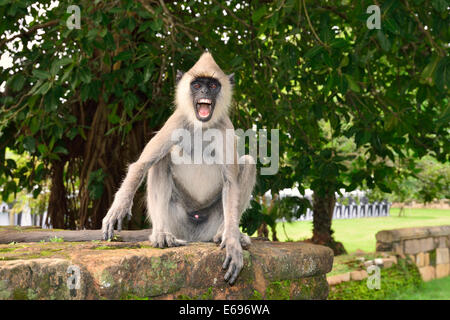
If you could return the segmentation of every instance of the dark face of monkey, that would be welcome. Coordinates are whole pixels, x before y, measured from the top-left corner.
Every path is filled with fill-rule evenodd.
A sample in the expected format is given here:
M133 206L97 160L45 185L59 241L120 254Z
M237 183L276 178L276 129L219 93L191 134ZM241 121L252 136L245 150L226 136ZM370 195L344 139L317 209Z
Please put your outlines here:
M211 119L214 109L217 97L221 89L221 85L219 81L214 78L206 77L197 77L190 85L192 98L196 116L199 121L205 122Z

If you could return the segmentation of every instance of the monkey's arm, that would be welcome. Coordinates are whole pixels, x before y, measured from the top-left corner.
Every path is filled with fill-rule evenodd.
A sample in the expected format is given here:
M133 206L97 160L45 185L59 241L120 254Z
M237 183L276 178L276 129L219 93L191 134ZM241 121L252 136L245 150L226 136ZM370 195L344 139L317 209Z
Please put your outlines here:
M226 257L223 265L223 269L227 269L224 279L232 285L243 267L243 259L242 248L240 240L239 219L239 186L237 182L237 174L233 165L227 166L225 167L223 195L224 217L224 228L220 247L226 249Z
M240 221L239 202L240 189L238 181L238 175L239 169L237 159L236 138L234 136L231 140L226 139L226 148L225 152L232 152L234 163L230 164L225 164L223 167L223 179L224 183L222 192L224 219L222 239L220 247L226 249L226 257L222 268L228 270L223 278L231 284L234 283L243 266L243 259L242 248L240 240L239 219ZM233 128L230 120L226 127Z
M107 214L102 222L102 234L104 240L112 239L114 228L116 221L118 232L121 228L122 220L127 214L131 215L131 209L135 193L145 176L149 168L155 163L163 158L177 141L172 141L171 136L172 132L180 126L180 122L177 115L173 114L168 120L160 131L149 142L144 149L138 160L130 165L126 176L121 186L115 195L114 200Z

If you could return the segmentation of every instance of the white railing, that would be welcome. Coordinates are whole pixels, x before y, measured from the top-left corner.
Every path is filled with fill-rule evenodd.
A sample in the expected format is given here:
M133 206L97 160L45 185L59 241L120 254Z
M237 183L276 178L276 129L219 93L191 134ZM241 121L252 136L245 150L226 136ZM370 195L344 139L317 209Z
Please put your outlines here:
M351 219L355 218L376 217L384 217L389 216L390 209L391 203L385 201L377 202L361 204L354 203L346 205L336 202L333 214L333 219ZM313 211L308 208L306 214L301 216L297 221L307 221L313 219Z

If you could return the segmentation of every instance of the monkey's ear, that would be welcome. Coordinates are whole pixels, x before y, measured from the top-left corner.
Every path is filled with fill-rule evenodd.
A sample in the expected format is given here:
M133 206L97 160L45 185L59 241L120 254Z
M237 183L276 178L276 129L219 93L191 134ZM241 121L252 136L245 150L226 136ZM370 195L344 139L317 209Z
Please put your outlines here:
M229 79L231 85L234 85L235 83L235 75L234 73L230 73L232 74L228 75Z
M184 74L184 72L179 70L177 70L176 79L176 84L178 84L178 83L181 79Z

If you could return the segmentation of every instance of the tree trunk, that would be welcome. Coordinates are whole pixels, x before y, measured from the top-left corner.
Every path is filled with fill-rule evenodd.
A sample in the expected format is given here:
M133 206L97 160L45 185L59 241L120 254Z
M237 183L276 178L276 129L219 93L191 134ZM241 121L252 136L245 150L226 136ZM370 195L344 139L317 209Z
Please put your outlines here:
M52 163L52 170L51 185L49 202L48 207L47 224L49 223L48 219L50 219L50 222L53 228L62 229L66 227L65 219L68 214L67 201L66 190L64 184L64 171L65 161L56 161Z
M333 230L331 229L332 219L335 204L335 200L334 191L330 190L325 193L324 195L320 195L319 192L314 191L313 202L313 236L311 240L313 243L327 246L333 249L335 255L344 254L346 252L341 242L336 242L333 237Z
M276 229L276 225L275 224L272 228L271 226L272 236L272 241L279 241L277 237Z
M258 229L257 232L258 237L267 238L268 238L269 233L268 231L267 224L264 222L263 222Z

